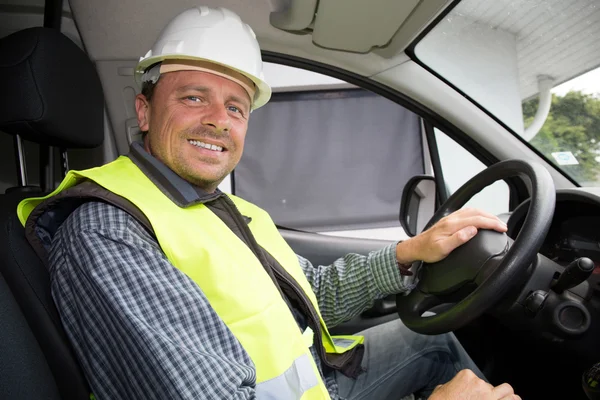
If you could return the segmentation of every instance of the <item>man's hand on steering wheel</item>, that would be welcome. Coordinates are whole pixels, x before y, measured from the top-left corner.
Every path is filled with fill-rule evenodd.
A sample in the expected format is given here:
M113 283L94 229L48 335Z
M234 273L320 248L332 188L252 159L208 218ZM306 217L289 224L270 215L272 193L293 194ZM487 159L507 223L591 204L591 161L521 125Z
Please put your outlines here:
M460 371L452 380L447 383L437 387L429 398L431 400L519 400L522 398L515 394L512 387L509 384L505 383L495 387L479 378L470 370L466 369Z
M396 249L396 256L400 264L408 264L418 260L430 263L440 261L449 255L453 250L467 242L476 235L478 229L491 229L502 233L507 231L507 225L497 217L489 213L477 209L465 208L457 211L443 218L430 228L415 237L399 243Z

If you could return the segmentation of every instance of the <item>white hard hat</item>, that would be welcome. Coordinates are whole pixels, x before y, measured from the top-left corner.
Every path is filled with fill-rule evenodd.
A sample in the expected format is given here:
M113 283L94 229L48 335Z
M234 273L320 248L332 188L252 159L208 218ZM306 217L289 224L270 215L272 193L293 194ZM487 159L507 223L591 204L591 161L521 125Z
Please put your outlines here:
M254 86L251 91L252 109L256 109L267 103L271 95L271 88L264 80L260 49L255 35L250 26L242 22L238 15L225 8L212 8L200 6L185 11L173 18L163 30L151 50L146 53L140 60L135 70L135 78L140 87L142 83L142 77L149 67L164 60L200 61L202 65L211 64L216 66L217 75L230 77L225 71L229 69L240 74L251 81L250 85ZM233 80L240 83L240 79L234 79ZM178 70L172 67L170 71ZM247 86L242 84L247 91Z

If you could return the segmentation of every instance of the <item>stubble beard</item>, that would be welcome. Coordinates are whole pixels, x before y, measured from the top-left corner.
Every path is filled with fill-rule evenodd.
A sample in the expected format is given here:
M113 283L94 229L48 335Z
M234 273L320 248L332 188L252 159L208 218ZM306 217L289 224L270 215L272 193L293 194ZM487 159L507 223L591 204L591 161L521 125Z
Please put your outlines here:
M149 148L152 155L154 156L170 168L183 179L207 192L211 193L215 191L218 186L235 167L228 164L221 166L218 171L213 174L218 177L214 179L206 179L199 175L199 169L193 167L193 161L188 160L184 157L178 157L177 155L172 159L175 165L171 166L167 165L160 155L160 152L155 151L152 147L152 141L149 141ZM217 140L224 143L227 151L235 152L236 148L228 133L216 134L212 130L202 127L190 128L179 133L178 136L182 138L192 138L195 140L210 139ZM211 164L211 160L202 160L203 163Z

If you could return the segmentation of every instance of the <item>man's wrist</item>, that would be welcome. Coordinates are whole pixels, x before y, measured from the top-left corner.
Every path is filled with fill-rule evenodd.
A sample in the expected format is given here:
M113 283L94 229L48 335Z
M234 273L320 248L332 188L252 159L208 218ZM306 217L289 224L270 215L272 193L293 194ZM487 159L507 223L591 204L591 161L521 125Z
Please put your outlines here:
M401 275L409 276L414 274L410 269L413 263L418 260L413 256L414 244L414 239L409 239L405 241L399 241L396 246L396 261Z
M415 246L417 238L411 238L406 240L398 242L396 246L396 257L398 264L406 264L411 265L413 262L418 261L418 257L416 255Z
M404 276L412 276L413 274L413 272L409 270L412 266L412 263L406 264L402 264L397 262L397 264L400 274Z

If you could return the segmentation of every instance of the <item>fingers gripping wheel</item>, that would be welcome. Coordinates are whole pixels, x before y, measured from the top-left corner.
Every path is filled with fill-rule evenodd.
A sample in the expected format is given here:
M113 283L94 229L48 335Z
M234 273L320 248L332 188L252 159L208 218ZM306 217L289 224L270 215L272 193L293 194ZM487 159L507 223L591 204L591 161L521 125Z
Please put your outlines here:
M539 164L521 160L507 160L491 166L474 177L457 190L438 210L428 223L426 230L442 218L461 208L475 195L488 186L499 180L518 175L529 179L531 190L531 201L525 222L514 242L504 234L492 231L481 231L471 240L455 250L444 260L431 264L423 263L419 271L419 284L408 296L398 295L396 299L398 314L407 327L417 332L425 334L440 334L458 329L480 315L504 296L509 288L525 276L524 272L533 260L547 233L551 223L555 205L555 188L549 172ZM445 303L455 303L452 307L434 316L423 317L422 314L436 306Z

